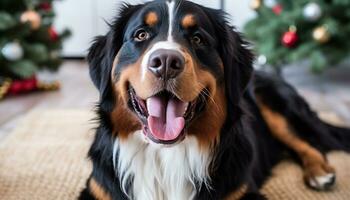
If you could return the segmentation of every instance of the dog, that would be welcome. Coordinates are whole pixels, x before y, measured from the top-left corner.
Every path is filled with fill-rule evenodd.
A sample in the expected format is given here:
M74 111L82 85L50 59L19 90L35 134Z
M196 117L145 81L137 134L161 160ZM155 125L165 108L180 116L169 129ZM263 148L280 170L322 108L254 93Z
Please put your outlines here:
M198 199L203 200L266 199L258 190L270 174L271 169L288 154L303 167L305 183L313 189L320 190L328 190L334 185L336 177L334 168L327 161L325 153L331 150L350 151L350 129L335 127L320 120L301 96L280 77L263 72L255 71L252 66L254 58L248 44L238 32L227 21L227 16L223 11L207 8L189 1L179 0L158 0L138 5L124 4L115 20L110 25L110 30L106 35L97 37L89 50L88 59L91 77L100 94L97 111L98 125L95 138L88 154L94 167L85 187L78 199L85 200L122 200L126 199L145 200L181 200Z

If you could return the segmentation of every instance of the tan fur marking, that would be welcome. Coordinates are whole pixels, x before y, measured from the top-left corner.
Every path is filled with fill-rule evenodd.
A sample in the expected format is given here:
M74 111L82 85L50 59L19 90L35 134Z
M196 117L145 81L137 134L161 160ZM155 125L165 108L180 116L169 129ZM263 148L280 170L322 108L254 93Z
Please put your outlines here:
M155 26L158 22L158 17L156 13L152 11L153 12L149 12L146 16L145 19L145 23L150 26Z
M111 79L113 83L115 80L115 72L119 59L119 54L117 54L113 62L111 74Z
M140 123L136 116L126 107L128 106L124 104L123 100L119 97L117 100L117 104L111 114L111 119L113 126L113 134L116 135L122 140L127 138L129 134L141 129L142 128Z
M224 87L223 85L218 86L215 77L209 72L202 69L186 49L182 49L182 53L186 60L185 69L177 79L169 80L168 84L173 87L168 89L176 88L173 92L184 102L193 102L203 90L207 89L205 96L208 100L206 108L200 116L191 125L188 129L188 134L193 135L197 137L201 147L207 148L219 141L220 131L226 117L226 101ZM112 124L114 125L113 130L115 135L117 134L122 139L126 139L129 135L142 128L141 123L136 115L128 109L127 104L129 99L128 86L130 85L134 88L137 95L142 99L146 99L163 89L162 83L151 73L147 71L144 78L141 78L142 71L141 64L144 55L141 55L137 62L125 67L118 77L118 80L114 80L113 74L113 85L115 93L116 105L111 115ZM114 68L119 60L117 55L113 65Z
M89 182L89 187L90 191L94 197L98 200L112 200L111 196L95 181L96 180L92 178Z
M248 188L247 185L244 185L237 190L228 195L225 199L226 200L238 200L242 198L246 193Z
M310 145L305 141L297 137L297 136L293 131L289 125L287 120L280 114L273 111L262 103L262 101L258 99L258 104L262 114L270 129L273 135L280 141L296 152L301 159L305 170L304 173L306 178L317 176L323 176L329 173L334 173L334 169L330 166L328 164L323 155L316 149Z
M195 135L197 138L201 147L208 147L219 142L220 131L225 121L226 115L227 115L226 110L226 100L224 90L223 88L218 88L213 97L207 97L208 99L207 106L205 110L201 114L199 118L197 118L189 128L188 133L190 135Z
M133 112L129 110L127 103L129 99L128 88L128 79L132 74L139 73L139 62L129 66L123 71L122 71L118 81L117 82L113 79L114 94L116 100L114 109L111 114L111 119L113 126L113 134L117 136L122 140L127 138L129 134L141 129L141 124ZM113 66L114 64L115 67L119 56L116 56ZM113 75L112 76L114 79Z
M183 18L182 23L182 27L184 28L188 28L192 27L196 25L196 21L194 16L192 14L188 14Z

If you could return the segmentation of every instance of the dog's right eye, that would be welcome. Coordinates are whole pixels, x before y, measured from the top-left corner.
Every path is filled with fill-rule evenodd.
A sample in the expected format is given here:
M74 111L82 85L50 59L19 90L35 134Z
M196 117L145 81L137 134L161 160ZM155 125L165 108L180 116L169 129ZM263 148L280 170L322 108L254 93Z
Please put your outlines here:
M140 29L136 31L134 35L134 37L135 41L140 42L147 40L149 38L149 34L146 30L142 29Z

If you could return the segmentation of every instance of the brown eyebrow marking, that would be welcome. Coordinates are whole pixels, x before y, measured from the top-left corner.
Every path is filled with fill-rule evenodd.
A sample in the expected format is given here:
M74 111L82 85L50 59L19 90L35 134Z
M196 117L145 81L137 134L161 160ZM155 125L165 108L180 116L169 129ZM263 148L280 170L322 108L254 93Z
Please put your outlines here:
M184 17L182 21L182 24L183 28L188 28L192 27L196 25L196 21L194 15L190 14L188 14L185 16Z
M153 26L157 24L158 22L158 14L157 16L156 12L152 11L148 13L145 18L145 23L150 26Z

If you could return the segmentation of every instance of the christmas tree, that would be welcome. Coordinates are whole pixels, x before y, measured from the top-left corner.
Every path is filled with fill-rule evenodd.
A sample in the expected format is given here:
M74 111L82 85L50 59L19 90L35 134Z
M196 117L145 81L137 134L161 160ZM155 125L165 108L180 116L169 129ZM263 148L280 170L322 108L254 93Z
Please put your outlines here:
M253 41L255 45L256 53L259 54L258 61L261 65L268 64L278 68L282 67L283 65L303 60L310 60L311 69L315 72L321 72L328 67L334 66L342 61L350 55L350 41L348 38L350 35L350 0L253 0L251 5L258 15L246 24L245 28L245 32L248 38Z
M69 31L67 30L60 34L56 32L53 26L53 22L55 14L52 8L52 0L1 0L0 3L0 86L7 86L11 85L6 80L27 80L27 91L30 86L28 80L32 81L31 87L35 87L35 74L40 70L44 69L53 70L57 70L61 63L60 53L63 39L70 35ZM0 99L2 91L5 94L5 89L0 87Z

